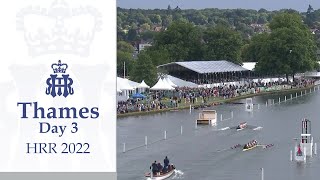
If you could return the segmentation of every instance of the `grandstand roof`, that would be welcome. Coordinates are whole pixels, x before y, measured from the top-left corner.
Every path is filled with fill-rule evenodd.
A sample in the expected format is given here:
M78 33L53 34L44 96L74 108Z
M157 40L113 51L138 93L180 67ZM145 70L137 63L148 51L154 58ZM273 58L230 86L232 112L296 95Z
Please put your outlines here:
M200 74L211 73L233 72L242 71L249 71L248 69L241 67L241 66L225 60L220 60L222 61L192 61L178 62L174 62L158 66L158 68L165 68L163 69L172 68L178 68L179 70L179 66L183 68L185 68L198 73Z

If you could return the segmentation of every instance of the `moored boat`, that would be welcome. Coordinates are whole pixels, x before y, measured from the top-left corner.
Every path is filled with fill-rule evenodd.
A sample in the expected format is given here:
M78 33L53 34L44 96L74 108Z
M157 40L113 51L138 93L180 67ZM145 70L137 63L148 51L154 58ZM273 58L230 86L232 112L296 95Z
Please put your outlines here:
M163 180L168 178L173 174L175 170L175 166L173 165L169 165L168 170L165 172L159 172L156 174L151 175L151 173L150 172L145 174L146 179L147 178L151 178L153 180Z

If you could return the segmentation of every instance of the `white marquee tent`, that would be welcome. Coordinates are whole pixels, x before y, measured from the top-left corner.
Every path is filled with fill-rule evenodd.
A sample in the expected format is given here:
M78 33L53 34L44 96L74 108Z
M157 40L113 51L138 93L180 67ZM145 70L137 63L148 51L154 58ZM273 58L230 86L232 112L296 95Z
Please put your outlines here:
M194 83L180 79L170 75L167 75L167 78L171 80L169 81L171 81L176 85L179 87L197 87L198 85Z
M146 84L144 80L137 86L138 90L139 93L144 92L145 92L145 90L150 88L150 86Z
M117 89L124 90L134 90L134 87L129 84L129 80L127 79L125 79L117 77Z
M171 85L173 87L177 87L177 85L172 82L168 76L166 79L166 80L170 86Z
M139 88L150 88L150 86L146 84L144 80L136 87Z
M135 88L129 84L129 80L127 79L122 78L118 77L117 78L117 101L125 101L129 99L129 96L130 92L135 90Z
M160 78L159 78L158 82L151 88L149 89L152 90L173 90L176 88L174 88L167 83L163 80Z

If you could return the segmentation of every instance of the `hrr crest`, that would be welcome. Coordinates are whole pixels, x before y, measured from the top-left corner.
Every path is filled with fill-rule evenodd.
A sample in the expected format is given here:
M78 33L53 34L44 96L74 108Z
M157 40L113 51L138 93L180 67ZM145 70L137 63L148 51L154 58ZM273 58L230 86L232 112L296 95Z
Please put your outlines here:
M70 77L69 79L69 74L65 74L68 67L68 65L64 63L62 65L61 60L59 60L57 65L56 63L52 64L51 68L53 69L54 74L52 74L51 73L50 78L48 78L46 82L48 86L46 89L46 93L47 95L51 95L54 99L54 97L64 95L62 96L67 97L70 93L70 95L74 94L74 91L72 87L73 81Z

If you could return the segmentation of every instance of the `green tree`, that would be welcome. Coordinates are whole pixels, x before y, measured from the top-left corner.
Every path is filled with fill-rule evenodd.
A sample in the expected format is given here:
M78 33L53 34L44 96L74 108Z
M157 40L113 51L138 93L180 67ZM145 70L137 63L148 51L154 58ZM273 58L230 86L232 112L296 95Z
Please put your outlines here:
M151 59L153 64L156 66L164 64L171 62L169 51L163 47L157 47L156 49L153 47L149 47L145 52Z
M267 13L268 11L266 9L262 8L258 10L258 13Z
M167 27L171 24L173 19L172 15L164 15L160 18L162 18L162 26Z
M221 26L230 27L231 26L227 20L223 18L220 18L216 20L216 24Z
M306 17L305 21L308 26L311 27L312 27L315 21L316 17L314 13L314 10L310 4L309 3L308 11L307 9Z
M127 35L123 30L118 28L117 31L117 41L125 41L127 39Z
M200 25L207 24L208 22L208 17L204 16L201 12L197 11L189 14L188 15L187 17L189 21L195 23L193 24Z
M263 24L267 23L267 16L264 12L263 14L260 14L260 15L257 22L259 24Z
M117 50L124 51L124 52L133 53L134 49L132 45L124 41L118 41L117 44Z
M135 29L130 29L128 32L127 40L129 41L133 41L137 40L138 36L137 30Z
M171 24L166 31L159 33L155 39L154 48L164 48L168 50L170 55L170 59L173 59L174 61L189 60L198 60L202 58L201 43L201 34L198 28L193 25L193 24L185 22L178 21Z
M265 33L259 34L258 34L252 37L250 44L246 45L246 47L243 47L241 55L241 58L245 61L253 62L257 62L260 58L261 56L260 52L261 54L266 45L264 44L268 41L269 35L270 34Z
M249 51L250 44L246 44L242 46L241 49L241 55L240 53L241 61L244 62L251 62L251 61L247 59Z
M141 40L142 39L146 41L152 41L155 37L158 32L150 31L147 31L140 33Z
M158 14L153 14L149 15L149 18L153 24L161 24L162 23L161 16Z
M153 65L151 58L151 57L144 52L141 52L138 56L138 58L136 62L134 64L130 75L130 79L137 82L142 82L140 81L145 80L146 83L150 85L154 85L156 83L157 77L157 70L155 65Z
M145 31L148 30L152 29L151 28L149 24L145 23L141 25L140 28Z
M128 43L123 41L119 41L117 44L117 75L123 77L124 73L124 64L125 62L126 70L126 76L128 76L130 71L131 71L133 62L133 58L132 55L134 50L131 44Z
M241 63L240 53L241 53L242 40L240 34L237 32L229 28L222 26L218 26L216 27L207 29L204 33L204 37L203 37L205 44L204 49L204 58L208 60L226 60L237 63Z
M303 72L314 69L317 65L316 56L316 46L314 38L305 24L303 24L301 16L295 13L282 13L275 16L270 25L272 32L264 43L264 46L258 56L258 62L256 66L257 70L263 73L270 72L281 75L281 74L285 74L288 81L288 76L291 75L294 79L294 75L299 72Z
M248 37L253 35L254 33L254 32L253 28L249 26L244 23L238 23L238 25L236 27L236 31L238 31L241 35L242 33L242 37L244 38L248 38Z

